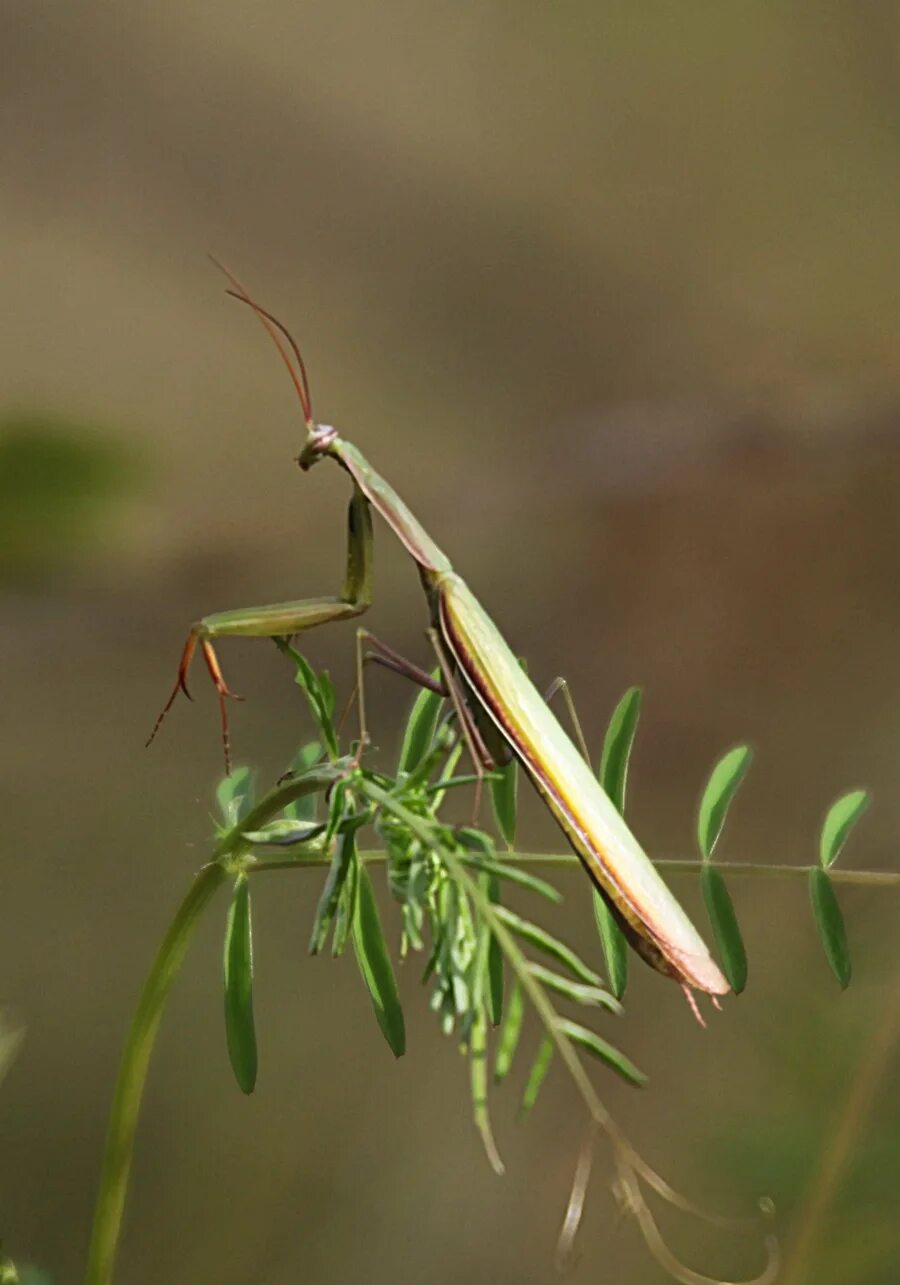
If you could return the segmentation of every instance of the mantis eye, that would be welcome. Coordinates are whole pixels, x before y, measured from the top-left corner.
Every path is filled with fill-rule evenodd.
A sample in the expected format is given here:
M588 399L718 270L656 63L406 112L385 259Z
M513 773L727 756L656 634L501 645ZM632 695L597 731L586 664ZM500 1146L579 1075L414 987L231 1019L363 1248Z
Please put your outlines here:
M319 454L325 454L338 436L337 430L333 426L316 424L309 438L309 446Z

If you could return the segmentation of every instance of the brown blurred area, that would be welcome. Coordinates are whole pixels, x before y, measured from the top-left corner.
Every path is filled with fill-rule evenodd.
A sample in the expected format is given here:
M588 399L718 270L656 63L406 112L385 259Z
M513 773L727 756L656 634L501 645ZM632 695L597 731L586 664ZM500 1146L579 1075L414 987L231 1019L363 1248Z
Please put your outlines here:
M188 622L208 611L337 590L342 567L345 481L336 470L297 471L302 418L265 336L226 297L206 252L222 256L302 340L318 416L354 439L423 518L543 682L567 674L594 745L625 685L645 686L645 713L632 780L633 821L652 853L691 855L695 798L716 755L741 738L758 751L722 847L731 859L810 861L825 804L845 787L869 785L877 799L846 860L870 867L896 864L900 619L900 371L900 17L888 3L566 5L240 2L78 4L9 0L0 10L0 440L23 415L89 425L128 462L130 482L82 550L77 522L0 587L2 906L0 1000L27 1028L23 1049L0 1090L0 1230L9 1251L70 1282L83 1266L112 1078L139 983L176 902L208 849L212 787L221 769L216 710L203 675L149 753L141 745L171 682ZM297 872L264 882L255 899L259 1089L244 1101L230 1079L221 1026L221 914L210 916L188 958L164 1022L146 1096L118 1277L126 1285L160 1282L536 1282L552 1279L552 1250L582 1132L581 1110L559 1073L524 1128L514 1126L517 1087L498 1096L494 1116L509 1176L493 1177L470 1124L465 1066L428 1011L416 960L402 973L410 1051L394 1066L349 961L310 960L304 952L319 881ZM854 1064L896 969L897 899L860 893L845 898L857 981L840 995L814 943L802 883L744 881L733 887L750 949L751 987L702 1033L672 987L637 969L619 1041L652 1077L642 1096L596 1077L610 1105L652 1163L713 1208L745 1212L755 1194L774 1193L786 1238L804 1193L800 1173L840 1112ZM233 712L236 753L271 778L309 730L279 656L263 642L222 646L224 671L248 702ZM661 1279L609 1200L601 1155L573 1280L642 1283ZM414 570L380 530L373 630L424 664L425 613ZM838 1206L885 1249L873 1268L821 1262L809 1281L897 1282L900 1242L865 1199L843 1189ZM754 1272L759 1245L676 1224L673 1237L697 1264L720 1274ZM897 1187L900 1138L874 1117L864 1124L856 1160L875 1131L881 1150L851 1178ZM392 753L410 693L388 675L373 683L374 724ZM573 873L557 927L596 958L586 885ZM310 635L308 652L348 689L353 629ZM534 805L527 812L527 845L560 848L560 838ZM53 531L54 494L16 530Z

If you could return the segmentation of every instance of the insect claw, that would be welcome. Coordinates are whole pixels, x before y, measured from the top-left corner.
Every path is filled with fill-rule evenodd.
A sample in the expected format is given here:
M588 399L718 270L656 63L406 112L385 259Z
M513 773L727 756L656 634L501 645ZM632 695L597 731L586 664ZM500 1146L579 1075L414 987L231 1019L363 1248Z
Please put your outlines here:
M165 705L159 715L150 734L145 743L145 748L149 747L166 717L180 690L189 700L194 701L187 686L187 676L192 658L197 645L197 634L193 628L186 641L179 664L178 673L175 685Z
M682 982L681 987L692 1012L699 1025L704 1029L706 1029L707 1024L701 1013L693 993L689 985L685 982Z

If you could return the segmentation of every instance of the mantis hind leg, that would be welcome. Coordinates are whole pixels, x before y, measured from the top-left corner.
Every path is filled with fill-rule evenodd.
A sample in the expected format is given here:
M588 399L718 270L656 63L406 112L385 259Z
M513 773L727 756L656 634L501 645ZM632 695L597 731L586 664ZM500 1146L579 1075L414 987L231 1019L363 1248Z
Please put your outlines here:
M313 598L223 612L205 617L192 626L183 650L175 685L145 744L151 744L180 691L191 699L187 684L188 669L199 646L219 699L226 773L230 773L231 761L226 700L239 698L226 685L212 641L224 637L283 637L299 633L319 625L355 617L363 613L371 605L372 555L373 534L369 504L359 488L354 488L348 511L348 539L346 572L341 596Z
M568 680L561 676L557 676L550 685L544 697L545 703L549 704L556 695L561 694L567 713L572 724L579 750L587 763L591 766L591 757L577 711Z
M473 824L477 824L480 811L484 776L495 768L495 761L467 701L467 691L456 682L453 665L437 629L431 628L427 634L437 657L461 731L477 777L473 814Z
M356 687L348 706L356 696L358 703L360 738L360 748L364 747L369 741L367 726L364 670L367 663L378 664L408 679L418 686L432 691L446 699L450 694L446 681L437 681L423 669L408 660L365 628L357 628L356 663Z

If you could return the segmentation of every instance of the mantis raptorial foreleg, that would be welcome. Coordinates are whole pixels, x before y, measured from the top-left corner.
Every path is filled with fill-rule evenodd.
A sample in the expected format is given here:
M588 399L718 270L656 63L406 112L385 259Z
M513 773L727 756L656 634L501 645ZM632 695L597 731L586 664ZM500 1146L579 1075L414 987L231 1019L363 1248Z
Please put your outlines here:
M211 640L227 637L288 637L319 625L347 619L360 615L371 605L372 593L373 532L369 503L359 488L355 486L348 510L348 538L345 580L340 597L322 597L222 612L205 617L192 626L184 647L175 685L147 741L149 745L180 692L191 698L187 685L187 675L195 652L199 646L219 698L226 771L230 773L230 752L226 700L241 699L228 689Z

